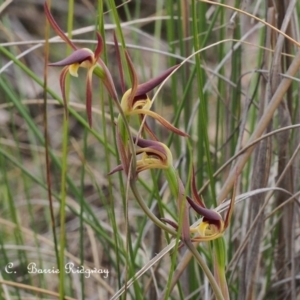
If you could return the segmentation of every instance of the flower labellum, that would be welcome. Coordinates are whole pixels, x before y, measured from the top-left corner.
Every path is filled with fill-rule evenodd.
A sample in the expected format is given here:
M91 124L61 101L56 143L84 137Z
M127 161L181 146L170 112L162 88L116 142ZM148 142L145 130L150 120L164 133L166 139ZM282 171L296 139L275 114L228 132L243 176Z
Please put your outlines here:
M137 146L142 147L136 151L136 155L142 154L141 159L137 160L136 169L136 174L149 169L166 169L170 168L173 164L172 154L169 148L164 144L160 142L151 140L147 140L140 138L134 138L134 142L137 142ZM109 174L110 175L114 173L125 169L123 165L119 165L112 170Z

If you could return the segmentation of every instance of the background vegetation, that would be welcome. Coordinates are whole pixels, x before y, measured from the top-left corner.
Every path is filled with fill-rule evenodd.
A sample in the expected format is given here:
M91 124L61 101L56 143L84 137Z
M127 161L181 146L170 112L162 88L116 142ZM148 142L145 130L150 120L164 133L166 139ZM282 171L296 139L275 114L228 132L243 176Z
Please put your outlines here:
M300 260L299 227L299 88L298 70L300 65L299 38L300 2L295 0L243 1L140 1L52 0L51 12L62 29L68 33L77 46L95 49L95 32L100 31L105 40L105 50L102 56L111 72L120 98L122 94L113 34L115 29L120 43L125 43L137 72L139 83L147 81L173 65L184 62L157 94L152 109L189 134L190 138L177 137L149 118L149 123L161 141L170 147L178 173L186 186L186 193L190 194L191 165L195 166L197 186L207 207L223 212L228 206L233 185L238 174L236 205L233 218L225 234L227 262L226 275L231 299L299 299ZM115 140L115 123L118 112L98 78L93 78L93 128L89 128L85 108L85 70L80 70L78 78L71 77L67 85L69 96L69 127L63 121L64 112L59 84L60 67L47 67L47 62L59 61L71 52L47 25L42 1L22 0L3 0L0 4L0 207L0 299L64 299L118 299L210 299L214 297L206 276L195 260L189 255L186 246L172 252L172 237L153 224L141 209L127 185L124 174L106 175L120 162ZM176 200L172 197L164 176L158 169L141 173L137 185L146 204L157 216L177 220ZM73 263L76 271L64 275L29 272L28 265L35 262L37 268L55 271L64 248L64 263ZM212 244L207 242L196 246L209 268L213 268ZM126 87L131 87L129 72L123 59ZM78 271L95 269L109 273L82 274ZM191 225L200 218L190 210Z

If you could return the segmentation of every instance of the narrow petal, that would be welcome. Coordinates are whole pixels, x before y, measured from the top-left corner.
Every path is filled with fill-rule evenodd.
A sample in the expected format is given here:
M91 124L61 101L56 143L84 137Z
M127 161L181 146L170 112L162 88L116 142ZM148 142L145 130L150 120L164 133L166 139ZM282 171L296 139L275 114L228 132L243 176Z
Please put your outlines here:
M135 96L136 98L136 93L138 86L137 74L136 73L133 64L127 51L125 51L125 58L126 58L130 73L132 84L132 86L130 94L127 100L128 104L128 107L132 107L133 105L133 101Z
M91 128L92 126L92 77L93 71L94 70L90 69L87 74L86 85L86 109L89 125Z
M161 222L162 221L172 226L173 228L178 229L178 224L175 222L166 218L161 218Z
M93 53L90 49L86 48L82 48L75 51L70 55L66 58L60 61L53 63L47 64L50 66L64 66L71 65L76 63L80 63L79 64L85 61L92 61L93 57Z
M193 198L201 207L206 208L204 203L203 202L201 198L198 194L198 192L196 186L196 180L194 166L192 169L192 174L191 187Z
M66 96L65 89L65 85L66 77L69 71L69 67L67 65L62 71L60 75L59 82L60 80L60 86L62 94L64 106L64 108L66 119L68 118L68 109Z
M233 190L232 195L228 211L226 215L224 225L224 229L226 229L230 223L231 218L233 213L235 202L236 195L237 181L237 177L234 185L233 188Z
M145 120L144 122L144 126L143 126L144 128L153 140L158 141L158 139L155 134L149 126ZM142 115L139 115L139 116L141 120L142 123L144 119L144 115L140 114Z
M103 71L104 76L100 76L101 79L107 90L109 94L112 99L117 100L118 98L115 86L110 72L103 61L100 59L98 59L98 64L99 62L100 67Z
M97 32L96 34L97 36L97 42L98 40L97 46L94 53L94 57L95 61L99 61L98 60L102 52L103 48L103 40L101 35L99 35L101 34Z
M195 203L191 198L187 196L186 198L189 203L194 210L199 214L205 217L206 220L208 220L208 222L213 222L222 220L222 217L218 213L213 210L205 208Z
M119 153L123 169L124 170L126 175L128 175L129 171L130 158L131 158L126 151L122 138L119 131L118 126L116 129L116 140L117 146Z
M57 34L57 35L61 37L61 39L65 41L73 50L76 50L77 48L73 42L68 38L58 25L54 19L49 9L47 2L45 2L44 5L44 10L47 18L52 27Z
M142 84L138 85L135 95L135 97L146 94L157 86L165 80L175 69L179 68L179 65L176 65L168 69L161 74L157 77L146 82Z
M171 131L181 136L188 137L190 136L186 133L180 130L174 126L158 114L152 111L148 110L140 109L136 109L131 112L131 114L141 114L148 115L154 118L166 128Z
M114 32L113 36L114 38L114 44L116 52L117 58L118 67L120 76L120 82L121 86L122 94L124 94L126 90L125 89L125 83L123 70L122 66L121 59L120 51L117 39L115 31Z
M124 169L122 165L119 165L116 167L107 174L108 175L110 176L111 175L117 172L125 170Z

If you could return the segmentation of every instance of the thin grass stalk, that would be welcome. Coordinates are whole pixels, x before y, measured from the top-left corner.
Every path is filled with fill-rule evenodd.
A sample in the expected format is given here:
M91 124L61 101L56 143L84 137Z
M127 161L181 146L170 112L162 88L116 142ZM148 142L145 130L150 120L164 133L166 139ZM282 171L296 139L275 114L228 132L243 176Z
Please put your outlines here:
M47 74L48 66L47 66L49 55L49 37L50 29L49 22L46 20L45 37L44 54L45 58L44 63L44 86L43 91L44 105L44 109L43 113L44 117L43 120L44 130L45 152L46 172L47 190L48 196L49 206L51 221L51 226L54 244L56 259L57 266L60 266L59 260L59 256L58 243L56 233L56 228L54 210L53 206L52 189L51 171L50 170L51 164L49 150L49 140L48 127L47 94L47 88L48 78ZM50 0L47 2L49 7L51 6Z
M241 95L240 91L241 87L241 59L242 51L241 46L235 50L234 54L231 59L231 81L237 83L237 86L235 87L230 86L228 92L228 97L226 105L229 109L227 110L226 117L226 124L228 124L228 129L226 135L226 139L230 141L227 146L227 155L226 160L233 155L237 144L237 139L238 133L237 129L239 125L240 115ZM233 30L233 40L241 40L241 26L237 25ZM240 5L240 1L235 1L235 5L236 7ZM234 49L235 43L234 41L231 48Z
M180 241L180 234L177 234L176 240L175 241L175 245L173 253L172 253L170 270L168 276L168 278L165 291L160 299L161 300L163 299L166 300L170 298L170 294L172 290L172 280L174 273L176 263L176 259L178 255L178 249ZM179 290L181 291L179 283L177 282Z
M172 6L172 14L177 16L181 16L181 19L176 22L177 27L176 30L177 34L176 37L178 41L178 45L180 54L183 58L184 57L188 54L184 52L187 50L185 46L185 39L184 41L185 34L184 30L186 25L183 25L186 23L187 19L187 9L184 11L186 4L185 0L181 0L179 4L175 6L173 1L171 1L169 5ZM188 115L189 108L185 108L183 111L184 119L184 128L187 128L189 117L189 113ZM186 77L188 73L187 67L185 67L185 70L180 72L180 77L179 81L184 83L185 81L186 83ZM174 104L173 100L173 107L176 108L178 104ZM179 90L178 89L178 85L177 87L174 87L175 91ZM177 96L176 94L174 99L174 100L178 97ZM177 144L175 144L176 148L179 147ZM188 31L188 28L186 28L186 31ZM188 89L186 92L189 93Z
M116 6L113 0L109 0L109 1L111 12L113 16L114 21L116 25L118 35L121 42L122 48L123 49L125 49L125 42L121 25Z
M279 278L283 279L289 276L294 277L293 270L294 270L293 247L293 242L295 238L294 233L294 225L291 229L291 224L294 224L294 203L292 202L282 208L282 215L279 225L278 246L279 250L283 244L285 247L283 255L277 256L274 263L279 273ZM274 4L275 9L280 8L276 26L282 30L288 33L291 16L297 1L291 1L287 4L276 0ZM288 161L290 136L288 135L279 135L278 138L279 149L278 158L278 174L281 174L284 170ZM278 108L278 117L279 125L283 126L291 124L292 113L291 88L287 92L287 100L284 100ZM280 37L277 42L274 56L274 60L277 59L278 69L278 73L282 68L284 71L287 60L283 57L280 54L282 48L287 45L282 37ZM290 191L294 191L293 182L293 168L289 168L289 172L287 172L280 184L281 187ZM285 284L282 286L283 292L281 293L291 295L291 299L295 299L295 281L291 279L290 283ZM281 193L278 193L276 201L278 206L288 198ZM275 71L272 77L275 83L278 82ZM286 268L286 262L289 262L290 266ZM288 51L290 47L284 50Z
M84 227L85 225L83 216L84 212L84 202L80 201L79 223L79 247L80 265L84 265L84 235L85 237L84 231ZM82 198L83 200L84 194L84 185L86 174L85 170L86 166L86 162L83 158L82 165L80 178L81 192ZM80 274L80 281L81 295L81 299L84 300L85 298L85 285L84 274ZM88 134L86 130L84 130L83 145L83 153L84 157L86 157L87 149L87 138Z
M14 204L13 194L8 181L6 167L6 163L3 156L1 156L0 159L1 168L3 171L3 181L4 179L6 197L8 202L8 209L11 216L11 218L13 222L16 226L13 233L15 244L19 245L17 244L23 245L24 241L22 236L22 232L20 228L20 222L18 217L16 213L15 202ZM17 256L19 263L20 261L20 266L25 266L27 261L26 256L23 255L27 253L22 253L22 251L18 251ZM21 299L21 297L18 289L17 288L16 292L18 299ZM6 257L7 262L7 264L9 264L11 260L11 258ZM2 253L4 252L5 257L6 255L4 247L1 247ZM5 241L3 243L1 238L1 246ZM30 279L30 283L32 283L31 278ZM11 279L14 280L14 278Z
M156 226L153 227L152 234L151 242L152 246L151 253L151 257L153 257L161 250L162 246L162 232L160 228ZM157 299L157 294L156 281L160 282L162 279L159 272L160 264L158 264L158 265L154 270L153 275L153 279L151 279L151 285L149 286L149 290L148 295L149 293L149 298L155 300ZM163 217L160 212L159 206L157 204L154 209L154 215ZM144 232L144 227L142 231L141 229L138 236L142 236L143 230ZM144 224L146 223L145 221Z
M61 197L60 206L60 260L59 271L60 269L59 288L60 300L63 300L65 295L65 275L66 275L64 271L65 265L64 253L66 245L66 228L65 224L66 212L67 183L68 158L69 128L69 120L68 115L64 114L63 122L62 137L62 148L61 171L61 182L60 199ZM73 27L74 4L74 0L69 0L68 13L68 20L67 24L68 32L70 39ZM66 82L65 91L67 100L67 104L69 100L70 83L68 79ZM67 51L67 57L69 54L71 49L68 46Z
M226 86L224 81L220 78L218 78L218 86L217 84L218 92L218 97L216 105L216 128L214 145L216 150L219 149L219 140L221 144L224 139L224 132L223 128L225 111L224 107L222 104L223 99L221 97L226 94ZM218 47L218 61L222 61L222 59L225 55L225 53L224 44L220 44ZM218 7L217 11L218 11L220 16L219 20L220 24L224 24L225 18L225 10L222 8ZM219 35L218 39L220 40L224 40L225 38L225 30L226 29L222 28L219 31ZM219 69L219 73L223 76L225 75L225 71L224 67L221 67L220 71ZM214 168L216 171L217 167L217 158L215 158L214 164ZM220 2L222 3L225 1L223 0Z
M115 200L113 196L113 192L112 187L113 187L112 180L109 176L108 178L109 202L108 206L109 214L109 218L111 222L113 228L114 242L115 243L114 248L116 255L116 269L117 275L118 287L121 288L121 262L122 260L120 256L119 249L121 247L123 247L123 244L119 237L118 228L115 213ZM104 62L107 62L106 52L107 54L106 47L104 27L104 4L102 0L98 0L98 14L99 18L98 22L100 31L102 35L104 44ZM107 132L106 121L104 116L105 110L105 104L103 99L101 102L102 118L102 122L103 132L105 136L104 140L107 140ZM110 161L110 152L108 147L109 143L108 140L104 145L105 150L106 164L108 173L111 168ZM124 200L125 190L124 185L121 174L119 174L120 192ZM114 120L113 104L110 98L109 103L109 107L112 124L113 124ZM112 125L113 140L116 141L116 133ZM120 160L118 151L115 151L116 155L116 161ZM101 98L104 99L104 92L101 93ZM116 150L117 148L116 143L114 146Z
M200 103L198 113L198 130L197 134L200 139L199 141L197 157L199 158L206 157L207 172L210 179L211 185L210 184L211 192L212 204L216 206L216 197L214 183L210 153L207 125L208 116L207 115L207 99L203 91L204 83L204 76L201 67L200 54L195 56L196 65L197 81L198 95ZM191 12L192 14L193 33L194 47L196 52L200 47L198 39L198 23L197 25L198 12L196 2L195 0L192 0ZM203 12L205 11L205 5L201 3L197 3L201 6L199 8L203 15L202 17L206 15ZM198 163L202 164L200 161ZM204 161L202 161L203 166ZM204 149L204 152L201 150Z
M179 5L180 9L180 13L181 19L180 25L182 35L180 39L181 53L186 58L190 53L191 43L188 39L190 35L191 29L190 22L191 10L189 1L185 0L181 0ZM192 105L186 105L183 112L184 116L185 128L187 128L190 117L192 113ZM185 79L190 77L190 67L186 64L181 72L182 80L183 83L187 81ZM187 94L188 104L192 104L192 90L186 90ZM186 156L187 164L188 166L190 157Z
M180 26L180 21L175 17L181 14L177 13L176 8L173 1L166 1L166 11L170 18L166 21L167 39L168 44L170 53L176 53L177 49L177 44L179 44L180 51L182 51L181 45L183 44L182 39L182 26ZM170 90L172 102L172 106L175 116L173 117L172 124L177 127L179 118L183 112L182 109L178 110L180 105L178 95L182 93L181 90L185 88L186 79L184 79L183 72L178 71L178 75L170 77ZM176 155L180 155L182 150L181 145L179 139L173 139L174 136L172 132L170 138L169 136L167 145L170 147L171 143ZM168 58L169 64L171 66L176 64L176 59L170 55ZM183 84L179 86L178 82L182 82ZM186 124L186 119L184 116L184 121ZM157 177L160 173L162 172L158 172Z

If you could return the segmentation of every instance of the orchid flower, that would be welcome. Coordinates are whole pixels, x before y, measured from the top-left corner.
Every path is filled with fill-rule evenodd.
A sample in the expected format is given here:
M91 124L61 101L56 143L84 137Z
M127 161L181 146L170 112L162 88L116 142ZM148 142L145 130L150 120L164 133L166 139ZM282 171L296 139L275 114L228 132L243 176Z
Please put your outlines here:
M164 126L164 127L181 136L187 136L189 135L175 127L161 116L158 114L150 110L151 108L152 102L147 94L166 79L174 70L178 68L178 65L172 67L167 70L157 77L146 82L142 84L138 84L137 74L136 73L132 62L128 54L125 50L125 55L128 65L131 77L132 83L132 88L131 88L125 92L121 100L121 106L125 116L129 117L133 115L138 115L142 121L145 115L147 115L155 119ZM155 135L145 121L144 123L144 127L151 137L155 140L157 140Z
M74 51L70 56L60 61L54 63L50 63L49 66L62 66L64 67L60 75L60 83L64 104L66 116L67 116L67 103L65 89L65 83L67 74L69 73L73 76L78 77L78 70L80 67L87 68L86 89L86 110L87 112L89 125L92 126L92 76L93 72L101 78L110 95L113 99L117 99L117 95L111 75L105 64L101 59L100 56L103 50L103 40L100 34L97 32L97 45L94 52L87 48L78 49L72 41L68 38L55 21L46 3L45 2L44 8L47 19L55 31Z
M191 183L191 187L193 199L187 196L187 200L193 209L199 214L203 216L202 220L197 227L190 227L190 233L195 233L198 235L190 239L194 242L210 241L214 240L222 236L228 226L229 226L234 207L236 188L234 187L232 198L225 219L225 221L219 213L212 209L208 209L205 205L201 198L198 194L195 182L195 175L193 170L192 180ZM176 229L177 229L177 224L173 221L166 219L162 219L167 223Z
M178 209L182 215L182 226L181 231L182 239L186 240L190 239L189 230L189 225L188 210L186 202L184 195L185 191L184 187L173 165L173 161L172 154L169 148L164 144L160 142L151 140L147 140L140 138L133 138L133 141L137 143L140 148L134 153L137 155L142 155L140 159L136 161L136 166L135 175L143 171L151 169L161 169L163 170L169 185L172 194L177 200ZM128 175L128 165L126 165L122 164L114 168L109 174L110 175L116 172L125 170L126 175ZM179 229L176 223L175 229Z
M141 155L141 159L137 160L136 165L136 174L149 169L166 169L170 168L173 164L172 154L169 148L164 144L160 142L151 140L147 140L140 138L134 138L134 142L136 142L140 149L136 150L136 155ZM110 175L116 172L124 170L124 165L119 165L112 170L109 174Z

